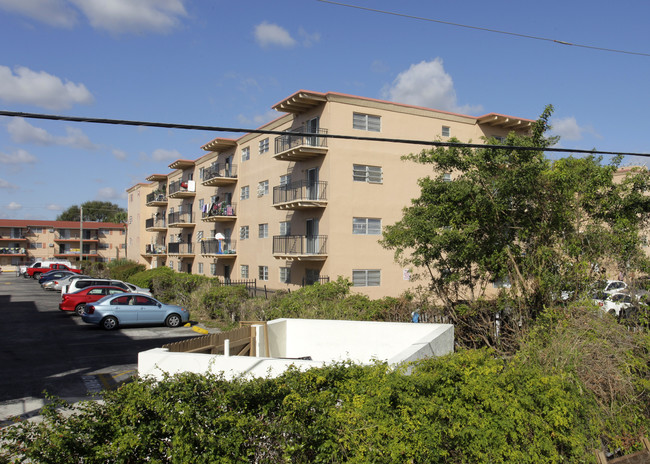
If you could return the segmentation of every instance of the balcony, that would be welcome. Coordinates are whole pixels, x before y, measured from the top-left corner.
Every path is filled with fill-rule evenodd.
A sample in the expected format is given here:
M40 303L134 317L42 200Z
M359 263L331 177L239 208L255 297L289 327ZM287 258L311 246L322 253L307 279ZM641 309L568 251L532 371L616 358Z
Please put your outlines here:
M0 255L24 256L28 254L26 248L22 247L8 247L0 246Z
M161 219L152 218L145 220L145 227L146 231L152 232L159 231L166 231L167 229L166 223L164 218Z
M194 219L194 215L191 213L178 212L168 213L168 227L195 227Z
M164 245L147 244L146 246L144 255L148 256L157 255L165 255L167 254L167 250L165 246L166 245Z
M201 241L201 254L204 256L217 256L221 258L228 258L232 259L236 258L236 241L231 239L216 239L205 239Z
M98 233L97 232L93 233L84 233L82 239L80 239L79 235L73 236L75 235L67 235L58 233L53 240L56 242L77 242L77 243L81 240L85 242L95 242L99 241Z
M168 198L193 198L196 194L196 186L194 180L181 181L183 180L179 180L170 183L169 185Z
M25 243L27 242L27 238L24 236L0 236L0 242L7 242L7 241L11 242L20 243L24 242Z
M193 247L193 243L185 243L173 242L168 244L167 253L169 255L177 255L183 257L194 257Z
M211 204L207 211L202 213L202 221L207 222L223 222L232 221L236 220L236 203L228 203L222 202L220 203L215 203Z
M327 138L318 136L318 134L327 134L327 129L320 129L313 135L298 135L290 133L275 138L275 153L274 158L278 160L291 161L301 161L308 160L327 153Z
M203 180L202 185L207 186L225 186L235 184L237 181L237 166L228 164L215 164L203 171Z
M280 259L304 261L324 261L327 257L327 235L310 236L289 235L285 236L273 236L273 253L274 257Z
M163 206L167 205L168 201L166 196L164 192L160 191L156 191L151 193L146 196L146 206Z
M315 208L324 208L327 204L327 182L309 182L305 180L301 181L279 186L273 187L273 205L276 209L287 210L295 210Z

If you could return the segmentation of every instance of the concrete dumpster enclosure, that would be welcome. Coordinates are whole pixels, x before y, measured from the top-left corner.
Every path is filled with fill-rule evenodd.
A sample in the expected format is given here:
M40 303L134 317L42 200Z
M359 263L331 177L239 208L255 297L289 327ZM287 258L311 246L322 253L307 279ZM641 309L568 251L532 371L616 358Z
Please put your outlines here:
M335 362L350 361L360 364L369 364L376 360L395 365L428 357L445 355L453 352L454 336L453 324L369 322L301 319L277 319L260 325L253 324L251 331L251 342L255 356L234 356L229 352L227 340L225 354L213 354L182 352L172 352L167 348L158 348L139 353L138 360L138 372L140 376L152 376L161 380L165 373L172 375L183 372L206 373L222 373L226 379L244 376L266 377L279 375L292 365L302 370Z

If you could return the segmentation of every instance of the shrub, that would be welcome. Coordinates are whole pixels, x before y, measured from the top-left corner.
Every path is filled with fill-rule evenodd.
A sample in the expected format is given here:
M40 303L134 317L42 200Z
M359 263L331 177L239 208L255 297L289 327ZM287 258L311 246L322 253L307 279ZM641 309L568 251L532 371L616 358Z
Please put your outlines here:
M245 301L249 298L248 291L245 286L212 286L205 291L201 297L201 304L203 309L207 314L209 318L233 322L242 320L240 309Z
M125 260L116 260L108 263L108 270L110 274L110 278L125 281L130 281L130 279L133 275L143 271L146 269L145 265L129 260L123 259Z

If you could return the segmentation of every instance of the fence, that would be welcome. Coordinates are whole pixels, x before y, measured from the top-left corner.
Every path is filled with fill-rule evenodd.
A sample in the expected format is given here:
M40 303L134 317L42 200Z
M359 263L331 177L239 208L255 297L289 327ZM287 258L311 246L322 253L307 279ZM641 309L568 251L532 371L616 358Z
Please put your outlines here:
M226 345L228 345L228 355L243 356L256 356L255 345L255 329L252 327L242 327L227 332L217 333L189 339L163 345L163 348L167 348L171 352L201 353L214 354L225 354Z

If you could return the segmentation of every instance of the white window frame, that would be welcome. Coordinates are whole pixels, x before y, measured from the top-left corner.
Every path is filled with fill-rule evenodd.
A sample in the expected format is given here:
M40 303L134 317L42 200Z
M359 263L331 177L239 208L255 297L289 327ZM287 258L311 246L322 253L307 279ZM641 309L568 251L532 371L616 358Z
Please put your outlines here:
M353 217L353 224L352 233L356 235L381 235L382 226L380 218L371 218Z
M263 180L265 181L260 181L258 184L258 189L257 196L260 197L264 196L269 194L269 181L267 180Z
M352 278L353 286L360 287L381 286L381 270L377 269L356 269L352 271Z
M353 112L353 129L376 132L381 132L381 116Z
M240 229L239 234L240 240L244 240L249 239L249 226L247 225L243 226L240 226Z
M444 137L450 137L450 133L451 129L450 126L444 126L443 124L441 131L441 135Z
M248 279L249 277L249 265L240 265L240 277L244 279Z
M260 155L265 153L269 151L269 139L268 137L259 141L259 153Z
M249 199L250 192L250 188L247 184L246 186L242 186L240 190L240 200L244 200Z
M291 222L289 221L282 221L279 223L280 227L280 235L283 236L287 236L291 235Z
M291 176L288 174L280 176L280 186L287 186L290 184L291 180Z
M210 263L210 272L212 276L216 276L217 274L217 264L215 263Z
M357 164L353 164L353 181L358 182L363 182L380 184L383 183L383 170L381 166L363 165Z
M241 158L242 162L244 162L250 159L250 148L248 147L244 147L243 149L242 147Z
M259 280L264 281L268 281L268 266L258 266L258 276Z
M279 278L281 283L289 284L291 280L291 278L290 267L280 267L279 270Z
M258 238L268 238L269 234L269 232L268 223L263 223L258 225Z
M203 263L198 263L198 272L199 274L203 274Z

